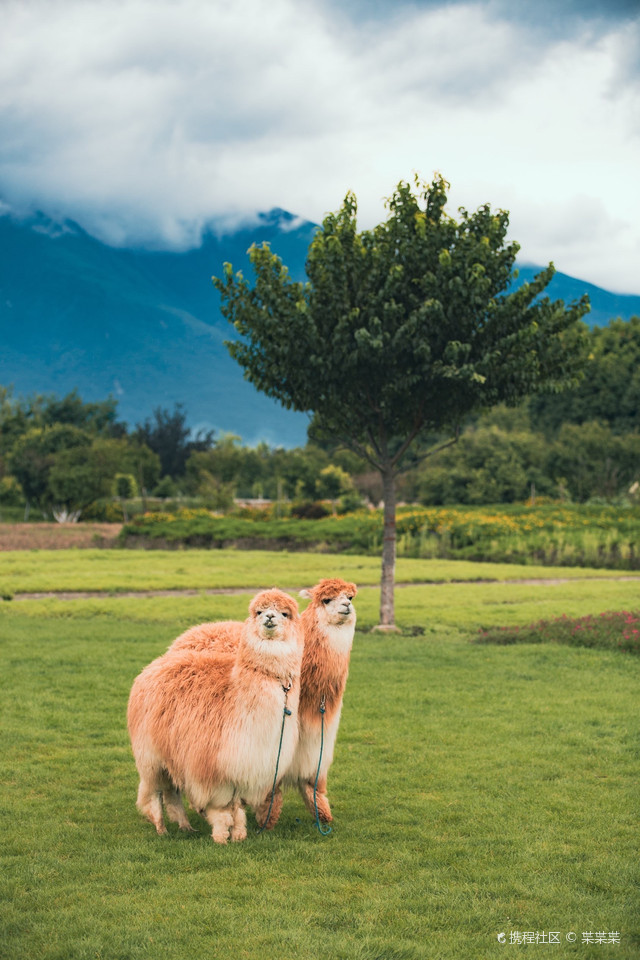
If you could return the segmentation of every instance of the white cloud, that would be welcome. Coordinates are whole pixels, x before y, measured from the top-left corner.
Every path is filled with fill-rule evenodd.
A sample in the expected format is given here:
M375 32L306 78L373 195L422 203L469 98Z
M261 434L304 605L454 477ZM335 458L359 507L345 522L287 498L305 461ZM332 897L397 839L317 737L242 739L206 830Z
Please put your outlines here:
M339 205L348 188L357 191L362 226L370 226L384 215L382 200L399 180L417 170L427 179L438 169L452 182L452 201L473 208L486 201L511 210L512 229L526 259L541 262L553 259L559 269L621 291L639 292L637 262L640 233L638 90L629 80L633 29L615 24L595 37L592 26L554 40L513 19L503 20L490 3L390 7L374 20L355 19L317 0L241 0L232 4L216 0L24 0L4 5L0 57L0 194L10 202L36 205L78 220L85 228L111 242L194 244L204 223L213 217L230 223L278 205L315 221Z

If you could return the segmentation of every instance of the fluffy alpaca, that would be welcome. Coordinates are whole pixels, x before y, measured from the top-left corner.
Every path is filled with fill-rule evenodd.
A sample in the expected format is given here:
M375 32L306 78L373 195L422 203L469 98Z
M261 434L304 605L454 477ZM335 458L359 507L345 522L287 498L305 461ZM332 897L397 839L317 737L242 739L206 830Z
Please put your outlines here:
M173 641L167 652L171 653L181 650L205 651L215 649L220 652L234 652L238 647L245 624L241 621L220 621L203 623L190 628Z
M333 820L327 794L327 776L333 757L357 616L352 601L358 591L355 584L337 578L322 580L313 588L301 592L302 596L310 598L311 602L300 617L304 635L299 716L299 740L292 764L285 774L284 785L298 787L306 805L314 817L316 802L320 821L327 823ZM233 621L216 623L204 623L187 631L179 637L169 649L234 650L239 641L241 624ZM270 792L255 809L257 821L262 825L271 804L267 829L272 829L278 819L282 805L282 793L278 788L272 802ZM319 709L325 698L323 754L314 803L314 788L322 737L322 714Z
M327 774L332 761L339 724L357 616L352 601L358 591L355 584L339 579L322 579L313 589L301 591L301 595L310 597L311 601L300 617L304 635L304 650L302 662L299 713L299 739L292 762L285 775L284 785L297 785L307 807L314 817L316 804L319 819L326 824L333 819L327 795ZM322 705L324 709L324 738L321 767L318 773L322 728ZM269 826L275 824L277 817L271 816ZM316 795L314 804L314 788L318 774ZM280 809L281 803L273 806Z
M242 800L259 807L272 789L280 736L283 729L280 768L282 772L291 764L298 738L297 718L303 638L296 601L280 590L261 591L252 601L235 650L219 650L215 647L172 649L151 663L134 681L128 705L128 724L132 747L140 778L137 806L161 834L166 832L162 808L163 799L168 816L183 829L191 829L179 793L186 793L192 805L203 813L212 828L212 839L219 844L246 838L246 820ZM285 704L292 713L283 722Z

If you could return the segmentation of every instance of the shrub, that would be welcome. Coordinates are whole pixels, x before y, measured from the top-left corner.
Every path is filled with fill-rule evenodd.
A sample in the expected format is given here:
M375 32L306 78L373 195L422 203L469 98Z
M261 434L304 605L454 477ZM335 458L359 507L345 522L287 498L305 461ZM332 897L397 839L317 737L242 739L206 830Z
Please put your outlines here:
M555 565L569 565L631 570L640 568L640 507L573 506L551 504L537 506L483 507L399 508L397 518L398 556ZM274 516L274 508L267 511L242 510L223 518L204 510L177 509L174 514L147 514L125 527L125 537L207 546L238 541L270 541L269 546L312 549L328 544L332 549L367 554L379 553L382 542L382 516L380 511L360 511L340 516L328 516L324 505L306 502L293 506L291 518ZM317 505L323 513L312 520Z
M624 650L631 653L640 654L640 611L623 611L619 612L606 612L599 615L576 618L570 618L565 615L551 620L542 620L524 627L508 627L483 629L475 639L476 643L488 643L505 644L551 642L583 647L593 647Z
M305 519L309 520L318 519L328 516L330 512L322 502L303 501L292 506L291 511L291 516L300 519Z

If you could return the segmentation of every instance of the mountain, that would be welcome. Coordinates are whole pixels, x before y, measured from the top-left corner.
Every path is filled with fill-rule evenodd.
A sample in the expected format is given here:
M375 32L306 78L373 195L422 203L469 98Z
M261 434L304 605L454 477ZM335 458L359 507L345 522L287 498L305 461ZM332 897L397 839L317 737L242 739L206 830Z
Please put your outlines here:
M278 209L261 216L256 224L225 236L205 233L200 248L179 252L111 248L90 236L74 223L57 224L42 214L23 221L0 216L0 385L13 385L16 394L49 393L64 394L75 388L86 402L100 400L111 394L118 400L118 415L132 425L146 419L157 406L172 408L175 402L184 403L191 427L236 433L249 445L263 439L273 444L292 446L305 443L308 417L285 409L254 389L223 345L233 331L220 314L219 299L210 277L221 273L223 261L230 261L236 269L248 270L247 250L252 243L269 242L297 279L303 279L306 251L316 226ZM606 324L612 317L640 315L640 297L615 295L579 280L557 273L549 287L551 297L570 301L588 292L593 303L589 323ZM530 279L539 268L522 264L518 283Z
M608 325L612 319L619 318L628 320L633 316L640 316L640 295L629 295L612 293L592 284L557 272L544 292L552 299L561 299L566 303L577 300L585 294L589 295L591 307L590 313L584 317L584 322L591 327ZM541 267L530 264L518 264L518 283L530 282Z
M199 248L185 252L148 251L110 248L92 237L72 222L59 226L42 215L20 223L8 217L0 218L0 385L13 384L15 393L50 392L64 394L75 387L86 402L104 399L110 394L117 398L119 417L132 424L145 420L156 406L172 407L175 402L184 403L190 426L236 433L248 444L261 439L288 447L306 442L307 416L287 410L254 389L222 344L234 332L219 312L219 297L211 281L212 274L221 274L224 260L245 271L249 265L247 251L252 242L268 241L289 266L293 275L303 277L305 254L315 226L277 210L261 217L257 225L223 238L208 232Z

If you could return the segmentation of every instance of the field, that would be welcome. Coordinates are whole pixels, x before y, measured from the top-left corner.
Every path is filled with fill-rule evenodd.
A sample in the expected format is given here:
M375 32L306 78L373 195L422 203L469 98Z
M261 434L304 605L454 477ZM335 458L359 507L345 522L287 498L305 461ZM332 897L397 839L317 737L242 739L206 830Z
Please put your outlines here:
M480 628L525 626L541 619L637 608L638 584L592 570L545 570L549 583L532 582L539 569L405 558L398 565L397 618L405 635L392 637L363 632L376 622L378 561L368 557L226 551L56 551L0 553L0 592L16 599L0 603L3 818L0 956L17 960L139 960L236 957L251 960L469 960L522 955L527 937L536 956L636 959L640 952L637 821L639 657L624 651L544 643L478 644ZM274 582L293 588L334 573L357 579L359 624L330 789L335 818L332 834L320 837L297 795L288 794L277 830L225 848L213 847L205 822L191 811L195 834L183 837L172 825L161 839L134 809L137 778L126 735L125 708L132 679L185 626L209 618L244 617L251 589ZM186 590L191 596L123 596L128 591ZM79 599L63 599L73 590L98 594ZM18 599L38 590L49 595L36 599Z
M0 551L39 549L62 549L95 547L99 543L106 546L113 546L123 525L114 523L87 523L63 524L42 522L34 523L0 523Z
M398 510L396 527L398 556L418 558L460 559L508 563L578 566L631 570L640 568L640 506L629 503L619 506L600 504L551 504L530 505L516 504L491 507L403 507ZM163 547L219 547L239 545L245 548L264 546L276 549L332 551L380 556L383 532L382 511L365 511L315 520L275 519L270 511L246 510L223 518L202 509L183 509L174 514L150 513L135 517L122 531L122 542L128 546Z

